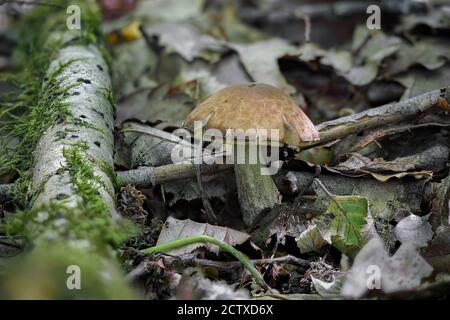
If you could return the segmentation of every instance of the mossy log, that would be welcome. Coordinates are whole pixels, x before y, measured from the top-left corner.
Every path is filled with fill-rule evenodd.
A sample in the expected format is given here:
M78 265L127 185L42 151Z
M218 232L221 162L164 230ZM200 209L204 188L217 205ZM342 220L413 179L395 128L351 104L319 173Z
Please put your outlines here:
M132 293L121 271L113 249L129 236L133 229L132 225L128 224L116 213L114 200L113 141L114 102L111 96L111 82L108 65L101 43L99 12L96 1L89 0L77 3L81 7L82 30L67 30L65 9L40 9L27 21L34 21L34 32L41 33L49 31L45 36L45 44L31 42L30 46L41 46L48 60L41 87L32 101L38 102L30 108L25 126L36 126L42 133L36 140L35 148L30 151L32 160L28 170L21 172L21 186L26 186L29 202L27 209L17 213L3 225L8 234L19 234L25 236L33 246L32 252L25 252L6 271L0 281L0 296L8 298L44 299L61 298L132 298ZM71 270L80 270L79 286L69 286ZM28 41L37 41L44 38L40 35ZM64 5L67 1L59 1ZM21 52L26 56L29 52ZM53 117L45 117L46 113Z

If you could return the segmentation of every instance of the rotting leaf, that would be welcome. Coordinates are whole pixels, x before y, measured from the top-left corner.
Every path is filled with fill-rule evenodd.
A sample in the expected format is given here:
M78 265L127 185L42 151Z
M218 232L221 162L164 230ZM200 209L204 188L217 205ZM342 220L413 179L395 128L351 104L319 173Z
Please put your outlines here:
M310 225L306 230L302 232L298 238L296 239L297 245L300 250L301 254L312 252L319 252L327 242L323 238L321 233L319 229L316 225Z
M192 0L188 1L170 0L155 0L153 1L140 1L135 11L136 16L152 22L176 22L185 20L199 16L203 9L206 0Z
M405 157L406 158L387 162L381 158L373 160L356 153L353 153L351 157L344 162L334 167L329 167L328 169L335 172L339 172L349 174L355 174L360 173L369 174L379 181L384 182L392 178L402 178L406 176L411 176L417 179L432 177L433 173L431 170L413 171L407 171L410 170L415 169L415 164L410 162L415 160L420 161L426 159L427 154L422 157L417 156ZM430 163L426 163L425 165L430 165ZM421 167L420 163L417 167Z
M442 86L447 86L450 82L450 66L447 64L442 67L432 71L421 68L411 68L408 72L400 74L394 79L403 85L407 88L402 96L401 100L406 100L413 97L417 96L429 91L433 90Z
M271 242L270 241L272 236L276 236L276 244L285 244L286 237L298 238L307 228L307 221L300 216L292 213L292 209L286 204L276 204L269 213L265 214L257 224L258 226L252 234L252 238L257 245L264 246Z
M449 225L450 223L450 176L447 176L438 186L435 194L436 194L435 198L432 201L432 205L431 212L432 214L430 219L432 224L435 230L442 225Z
M449 42L444 39L436 39L422 39L413 45L403 44L397 53L397 58L391 62L387 72L391 76L407 70L414 65L420 65L429 70L435 70L445 65L446 61L450 58Z
M433 10L430 14L426 15L406 15L402 17L402 24L400 28L405 31L410 31L418 26L423 25L427 26L433 29L450 29L450 12L449 7L444 7L439 10Z
M235 4L229 3L224 6L223 9L213 15L208 23L213 26L207 26L212 30L208 30L217 38L221 38L230 42L245 43L250 43L266 39L268 37L255 29L241 22L237 16L238 8Z
M231 286L224 282L214 281L207 279L201 270L193 268L188 268L183 273L176 291L175 299L184 300L242 300L249 299L249 293L244 289L236 290Z
M286 80L279 70L278 59L287 56L297 56L299 53L299 49L282 39L274 38L269 40L256 42L251 44L229 44L230 47L238 53L241 60L247 71L251 76L255 82L259 82L269 84L285 90L291 93L296 92L295 88L288 84Z
M402 42L399 38L387 35L381 32L370 33L370 34L362 32L360 28L355 29L354 46L355 48L357 45L358 52L354 58L353 64L352 68L342 74L345 78L353 84L359 86L363 86L368 84L375 80L378 74L379 66L383 60L397 52L400 47Z
M339 299L340 297L340 292L342 288L345 278L343 275L339 275L331 282L326 282L311 276L311 279L315 289L320 296L326 299Z
M115 85L115 94L119 99L142 89L149 89L155 86L155 80L151 78L150 70L155 70L157 62L156 54L148 47L143 39L140 39L135 41L123 43L114 47L113 49L115 62L113 65L112 72Z
M179 23L168 23L160 25L147 27L145 29L149 35L157 35L161 44L169 50L175 52L191 63L195 58L201 58L213 62L217 62L223 49L223 42L205 34L203 34L191 24L186 22L181 22Z
M156 246L196 235L205 235L209 236L233 246L243 243L249 239L251 235L225 227L215 226L205 223L201 223L195 222L189 219L185 220L179 220L172 217L169 217L166 221L160 234ZM189 253L199 248L204 247L218 255L219 250L216 246L209 244L201 243L197 243L177 249L171 250L169 254L178 255Z
M408 243L402 244L395 254L390 258L385 251L381 239L374 238L368 242L356 257L353 265L342 288L341 293L344 297L351 298L360 298L366 295L370 285L374 289L377 287L386 293L391 293L409 290L413 290L419 286L424 278L432 274L433 269L418 253L415 247Z

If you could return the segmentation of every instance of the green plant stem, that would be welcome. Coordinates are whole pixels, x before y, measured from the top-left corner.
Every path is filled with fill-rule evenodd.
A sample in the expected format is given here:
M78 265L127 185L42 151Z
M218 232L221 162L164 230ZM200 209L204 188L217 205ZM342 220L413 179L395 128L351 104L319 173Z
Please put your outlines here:
M208 236L202 235L197 236L193 236L152 247L140 251L146 254L155 254L164 251L168 251L189 245L196 243L210 243L216 245L221 249L231 254L239 260L249 272L256 281L260 285L265 289L270 290L269 287L264 280L261 274L254 266L246 255L241 252L230 245L222 242L214 238Z

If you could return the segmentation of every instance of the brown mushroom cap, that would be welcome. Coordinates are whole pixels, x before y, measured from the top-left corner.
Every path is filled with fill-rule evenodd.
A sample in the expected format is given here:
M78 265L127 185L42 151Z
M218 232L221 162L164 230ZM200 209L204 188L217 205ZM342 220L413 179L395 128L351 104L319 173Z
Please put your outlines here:
M202 121L206 128L213 128L218 129L225 133L227 129L245 130L252 129L267 129L268 133L268 138L270 139L270 129L279 129L279 141L293 146L298 145L302 142L315 141L320 139L319 133L312 122L297 104L286 94L281 90L273 86L259 83L246 83L248 84L235 85L227 87L221 90L208 98L191 112L185 121L184 126L189 129L193 129L194 121Z

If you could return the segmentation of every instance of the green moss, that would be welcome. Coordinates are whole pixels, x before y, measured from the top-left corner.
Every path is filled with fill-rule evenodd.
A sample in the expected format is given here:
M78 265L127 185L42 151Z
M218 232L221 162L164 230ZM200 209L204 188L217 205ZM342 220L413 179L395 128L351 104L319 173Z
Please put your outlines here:
M86 121L79 119L72 118L66 122L69 123L73 124L77 126L88 128L98 131L104 134L106 134L105 130L97 126L93 125Z
M107 244L117 247L129 237L136 235L136 229L131 221L123 219L114 222L110 215L110 210L99 193L99 188L106 188L102 179L94 174L92 163L84 154L86 145L80 143L79 145L66 148L63 152L67 164L61 169L69 173L71 182L74 186L78 204L74 207L68 204L74 203L72 198L53 202L37 209L21 211L8 219L3 227L5 232L10 235L18 234L23 235L34 242L49 241L53 239L86 240L97 247L103 247Z
M33 153L40 138L45 131L55 123L66 122L102 131L101 129L74 118L63 101L68 90L80 84L77 83L64 87L60 84L65 80L58 77L61 73L72 61L58 67L50 75L46 75L50 64L64 46L79 44L87 45L94 44L103 54L106 61L110 60L109 55L105 49L101 29L101 15L97 2L93 0L74 1L70 0L60 0L52 2L59 6L37 6L33 12L22 19L18 24L20 42L15 53L17 64L21 68L12 74L2 75L0 80L7 80L17 88L11 93L0 97L0 120L2 124L0 131L2 138L0 172L0 176L12 171L18 172L19 178L12 193L16 202L26 204L30 201L29 191L31 184L31 170L34 165ZM59 31L69 33L66 24L67 15L66 10L69 5L77 5L81 8L82 24L81 30L69 31L73 38L64 44L59 37L50 37L51 34L55 34ZM9 141L20 141L13 149L8 147Z
M116 112L116 102L113 91L111 88L104 88L104 94L106 98L110 103L113 108L114 115Z
M130 291L113 257L112 248L118 247L124 240L136 234L136 229L131 221L123 219L114 220L111 216L111 210L100 194L100 190L104 189L114 197L114 192L95 172L94 167L100 165L87 154L88 144L83 141L72 143L64 141L66 148L62 151L66 161L59 173L68 174L74 192L65 199L53 200L40 207L29 210L19 210L0 225L0 231L10 235L20 235L26 237L35 248L9 270L6 276L0 279L0 296L11 298L132 298ZM17 87L15 91L0 98L0 121L8 125L0 127L0 135L8 139L18 141L18 145L6 155L2 154L5 163L0 163L0 175L12 171L18 172L19 178L15 184L14 194L17 201L25 203L30 201L29 193L35 160L32 154L43 134L56 123L63 123L103 130L82 121L77 122L65 101L67 91L80 83L63 87L61 75L71 62L56 68L49 76L48 71L51 62L55 59L62 48L71 45L95 45L101 52L106 62L110 63L109 55L102 44L99 8L96 0L73 1L69 0L54 1L62 6L59 10L54 7L39 7L20 22L20 36L21 42L15 55L19 68L14 75L2 76ZM58 31L66 32L66 7L75 3L81 7L82 19L82 30L71 32L71 40L64 43L61 37L53 37ZM82 273L82 290L68 290L66 284L67 277L66 270L68 265L79 265ZM113 168L105 164L100 166L109 176L115 177ZM67 132L56 133L56 139L64 139Z
M19 202L24 202L29 198L28 193L31 183L32 169L34 165L34 157L32 152L36 147L39 140L47 129L53 124L66 121L71 115L67 105L64 101L64 97L68 90L76 86L77 84L64 87L59 84L65 79L57 79L57 75L70 64L66 64L58 68L49 76L47 81L42 86L35 95L30 96L29 110L25 117L17 121L12 132L20 141L7 163L3 164L5 169L9 167L18 172L20 178L16 182L13 192L14 198Z
M51 74L47 74L50 63L65 46L78 44L85 45L93 44L103 52L105 59L109 60L102 42L101 23L101 16L97 2L93 0L74 1L70 0L55 1L61 8L39 6L19 22L20 43L16 53L17 61L21 68L15 75L7 75L3 77L17 86L17 92L2 98L3 102L14 107L4 112L13 120L8 128L3 128L11 138L17 139L19 143L13 152L8 155L9 160L0 166L0 175L12 170L18 172L20 178L16 181L13 193L17 202L27 204L30 199L29 191L31 186L32 170L35 164L33 153L43 133L56 123L70 123L104 132L104 130L91 125L85 121L74 118L65 102L65 98L68 90L78 85L78 82L66 86L62 86L61 74L73 61L57 67ZM24 234L32 240L41 233L61 232L69 234L71 238L90 239L97 243L110 243L116 245L124 240L131 228L129 224L124 228L111 221L109 209L98 192L101 186L114 197L114 190L108 190L101 178L94 175L93 165L94 161L84 154L89 145L85 142L77 142L70 145L63 151L68 163L61 170L69 173L79 199L77 208L68 210L63 201L56 201L43 208L19 212L9 221L5 227L9 233ZM80 6L82 17L82 30L67 31L66 22L67 17L66 8L74 4ZM53 219L68 219L67 228L52 229ZM50 37L59 31L72 34L71 40L63 43L60 37ZM38 223L34 219L42 212L50 213L48 222ZM22 109L22 115L13 117L12 110ZM61 131L57 138L63 139L65 135ZM112 170L108 169L107 174L113 177Z
M103 161L97 163L99 165L101 170L107 174L111 181L115 190L117 190L119 188L118 177L113 167L109 164ZM116 197L115 193L114 195L114 199Z
M107 220L111 220L109 214L109 210L99 192L100 187L104 188L108 192L109 192L113 199L115 198L114 190L108 190L101 177L95 175L92 166L94 160L90 160L83 155L84 148L71 147L73 148L63 150L64 157L65 155L67 162L66 169L69 173L72 182L76 189L76 194L80 196L83 200L85 208L93 217L102 217ZM132 236L136 230L129 220L129 223L124 226L125 236L126 237ZM119 243L115 243L116 245L126 239L122 238Z

